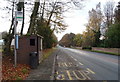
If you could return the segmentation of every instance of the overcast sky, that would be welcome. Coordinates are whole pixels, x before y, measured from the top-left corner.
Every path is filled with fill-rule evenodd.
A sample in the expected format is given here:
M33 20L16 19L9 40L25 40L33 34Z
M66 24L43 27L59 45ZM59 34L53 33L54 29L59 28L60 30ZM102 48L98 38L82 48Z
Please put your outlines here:
M63 33L59 34L57 34L58 38L58 40L60 40L64 34L68 33L72 33L71 32L76 34L79 33L83 33L81 32L85 31L86 27L85 29L85 25L88 21L88 11L91 10L91 9L96 7L96 3L97 5L100 1L101 3L101 7L103 12L103 6L104 6L106 1L109 1L107 0L88 0L84 2L85 4L84 3L85 7L80 10L74 10L70 13L69 13L64 14L66 15L65 22L70 26L67 27L67 31L66 29ZM110 1L114 1L115 3L116 5L119 0L108 0Z
M71 32L76 34L78 33L82 33L86 29L84 25L87 23L88 19L88 11L91 10L91 9L96 7L96 3L97 5L100 1L101 3L101 7L103 7L103 6L107 0L86 0L83 5L86 6L80 10L72 10L68 12L67 12L63 15L65 15L65 22L68 26L66 30L64 32L57 34L56 34L58 38L58 40L60 40L64 34L68 33L72 33ZM9 5L5 2L1 0L0 0L0 4L3 4L1 5L0 5L0 32L7 31L8 31L11 23L9 19L11 19L11 14L10 16L11 12L10 14L6 14L6 11L2 11L1 8L2 8L7 5L10 6L10 3ZM25 18L26 22L25 29L24 28L24 33L28 32L27 31L28 25L29 27L28 23L29 17L30 15ZM109 1L114 1L117 5L117 2L120 0L111 0ZM21 24L21 22L19 22L19 27ZM3 18L4 17L6 18Z

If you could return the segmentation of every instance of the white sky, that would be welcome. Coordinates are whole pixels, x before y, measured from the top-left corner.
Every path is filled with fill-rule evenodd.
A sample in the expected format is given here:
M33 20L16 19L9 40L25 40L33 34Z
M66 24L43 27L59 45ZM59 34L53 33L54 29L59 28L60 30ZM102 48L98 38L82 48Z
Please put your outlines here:
M96 3L97 5L100 1L101 3L101 7L103 7L103 6L107 0L86 0L84 3L85 7L80 10L72 10L68 12L67 12L63 15L67 16L65 18L65 22L68 26L66 30L64 32L57 34L56 34L58 38L58 40L60 40L64 34L72 32L73 33L78 34L76 33L81 33L86 29L84 25L87 23L88 19L88 11L91 10L91 9L96 7ZM0 10L0 32L7 31L8 31L11 23L9 20L10 17L11 19L11 15L10 14L6 14L6 12L1 11L1 8ZM4 7L6 4L6 2L0 0L0 4L3 4L1 5L0 6L0 8ZM28 26L29 26L27 22L27 25L25 25L24 33L28 32L27 31ZM29 18L30 14L26 19L25 17L25 21L29 20ZM120 0L109 0L111 1L115 1L116 3ZM2 17L7 17L3 19ZM21 25L21 23L18 24Z
M97 5L100 1L101 3L101 7L103 7L104 6L106 1L107 1L109 0L88 0L83 3L85 3L85 7L83 8L81 9L83 10L73 10L73 12L64 14L66 15L65 21L67 25L68 23L69 27L67 28L68 29L63 32L64 33L58 34L56 34L58 38L59 41L63 36L64 34L72 32L73 33L77 34L78 33L83 33L81 32L85 31L86 27L85 29L85 25L88 21L88 11L91 10L91 9L96 7L96 3ZM110 1L114 1L117 5L117 2L120 0L111 0Z

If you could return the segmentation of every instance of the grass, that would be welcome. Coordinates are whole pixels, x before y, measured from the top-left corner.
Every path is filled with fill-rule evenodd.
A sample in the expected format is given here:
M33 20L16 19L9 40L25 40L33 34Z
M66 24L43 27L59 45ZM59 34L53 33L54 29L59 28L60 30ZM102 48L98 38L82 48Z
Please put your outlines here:
M101 53L112 55L120 56L120 54L116 53L108 52L100 51L87 49L83 49L83 50L88 51Z
M0 53L1 52L4 50L0 49Z
M95 52L107 54L113 55L120 56L120 52L119 54L110 52L98 51L94 50L90 50L90 51Z
M117 53L107 52L94 50L86 49L80 49L81 50L89 51L94 52L102 53L112 55L120 56L120 52L119 54ZM79 48L73 48L75 49L79 49Z
M42 61L43 61L49 57L56 49L57 48L53 48L49 49L43 50L43 57Z

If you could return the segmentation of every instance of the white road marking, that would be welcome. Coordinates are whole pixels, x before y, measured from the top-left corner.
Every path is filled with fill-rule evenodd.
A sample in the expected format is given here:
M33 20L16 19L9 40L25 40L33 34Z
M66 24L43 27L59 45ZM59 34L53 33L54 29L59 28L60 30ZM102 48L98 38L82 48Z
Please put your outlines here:
M71 59L72 57L75 61L79 61L78 60L74 58L71 56ZM84 65L80 62L79 63L80 65Z

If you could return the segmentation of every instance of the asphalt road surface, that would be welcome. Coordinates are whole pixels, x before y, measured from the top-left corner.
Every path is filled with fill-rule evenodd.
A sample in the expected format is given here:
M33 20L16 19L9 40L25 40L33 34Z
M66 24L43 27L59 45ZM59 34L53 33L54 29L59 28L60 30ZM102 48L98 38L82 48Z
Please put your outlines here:
M116 56L105 54L93 52L80 50L68 48L66 48L58 46L58 51L56 59L56 65L55 70L56 74L55 75L55 79L60 80L117 80L119 79L118 74L118 56Z

